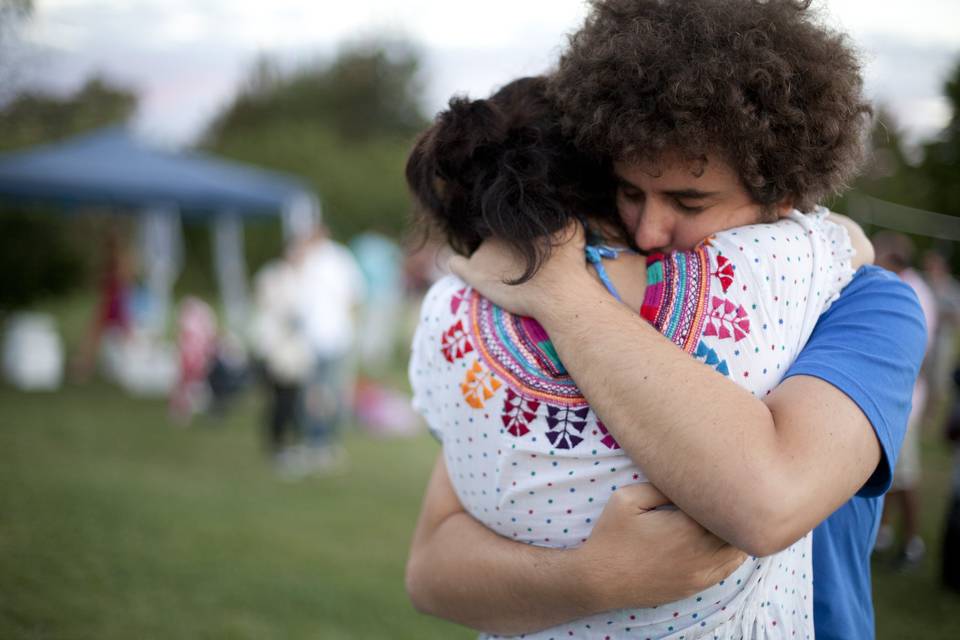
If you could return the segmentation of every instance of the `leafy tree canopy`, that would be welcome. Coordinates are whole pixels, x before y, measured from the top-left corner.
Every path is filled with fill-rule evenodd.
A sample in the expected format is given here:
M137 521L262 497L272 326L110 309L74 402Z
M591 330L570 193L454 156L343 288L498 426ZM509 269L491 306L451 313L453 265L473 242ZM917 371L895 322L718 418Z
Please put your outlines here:
M16 203L0 202L0 309L10 309L26 305L41 297L66 293L81 284L94 267L95 253L90 249L97 244L92 240L101 229L87 222L62 216L42 215L43 209L26 211ZM0 108L0 151L14 150L57 140L92 129L126 121L136 106L136 94L95 77L89 80L73 95L62 97L35 92L22 93Z
M11 150L61 139L96 128L126 122L136 108L137 98L132 91L111 84L99 77L92 77L74 94L63 98L35 91L24 92L14 98L0 110L0 150Z
M960 216L960 60L958 60L944 85L944 92L952 111L952 115L946 127L937 139L924 146L924 159L920 168L930 183L929 206L932 210L951 215Z
M404 228L409 207L403 176L404 162L415 134L427 124L419 99L421 87L418 54L409 43L381 40L354 44L344 49L332 60L315 62L286 73L268 59L258 60L234 101L217 117L206 135L204 146L218 153L259 165L295 173L311 183L323 201L325 221L342 240L371 227L397 237Z

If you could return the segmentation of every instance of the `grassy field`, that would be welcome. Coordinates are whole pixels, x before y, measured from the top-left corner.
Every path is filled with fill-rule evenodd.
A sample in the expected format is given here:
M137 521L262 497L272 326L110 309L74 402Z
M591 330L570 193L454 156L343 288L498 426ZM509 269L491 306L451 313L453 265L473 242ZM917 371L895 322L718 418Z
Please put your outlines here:
M427 437L396 441L377 441L356 434L347 438L352 470L338 477L287 483L276 479L260 454L257 430L260 406L251 395L225 421L202 420L187 430L169 425L162 402L128 399L112 387L96 384L51 395L19 393L0 386L0 638L123 638L310 638L323 639L471 638L473 633L415 613L408 604L402 588L403 564L421 493L437 446ZM938 551L935 547L921 572L902 576L876 567L879 638L960 638L960 599L939 592L933 571ZM931 444L927 449L926 522L931 548L937 545L949 465L945 451Z
M0 638L371 638L470 638L474 634L415 613L403 593L403 566L420 497L436 447L427 437L403 441L376 441L357 436L348 439L352 470L344 476L287 484L275 478L261 456L256 430L259 407L251 397L225 422L201 422L186 430L168 425L163 403L123 398L114 388L95 386L48 395L24 395L2 387L0 393Z

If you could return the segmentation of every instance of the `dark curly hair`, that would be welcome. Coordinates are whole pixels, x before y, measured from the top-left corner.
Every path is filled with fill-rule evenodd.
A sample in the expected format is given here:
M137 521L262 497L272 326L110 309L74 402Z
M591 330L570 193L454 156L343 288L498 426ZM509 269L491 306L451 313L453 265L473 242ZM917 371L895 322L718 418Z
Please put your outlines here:
M572 36L549 87L563 114L563 126L583 150L627 161L657 161L666 153L678 153L688 160L700 160L715 153L733 167L750 196L769 213L774 205L787 200L800 211L809 211L820 199L841 191L861 166L871 110L863 95L858 56L845 37L819 24L809 10L810 1L770 0L595 0L584 26Z
M437 228L456 252L470 256L485 239L495 237L508 243L525 261L525 271L514 283L526 281L537 271L551 250L551 236L574 220L598 222L618 233L623 233L614 202L614 185L609 164L579 151L561 129L558 110L546 94L546 78L530 77L512 81L486 100L474 100L455 96L429 129L418 138L406 164L406 179L418 205L419 217L429 223L426 228Z

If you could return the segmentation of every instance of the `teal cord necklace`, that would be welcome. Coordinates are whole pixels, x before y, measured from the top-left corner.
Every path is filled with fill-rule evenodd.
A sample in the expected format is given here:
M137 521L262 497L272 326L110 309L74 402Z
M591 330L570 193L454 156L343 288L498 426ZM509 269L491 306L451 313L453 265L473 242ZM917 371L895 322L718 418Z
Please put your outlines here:
M603 264L603 259L616 259L621 253L636 253L631 249L627 248L613 247L602 244L587 244L585 248L586 259L593 265L601 281L605 287L617 301L622 302L621 297L610 279L608 274Z

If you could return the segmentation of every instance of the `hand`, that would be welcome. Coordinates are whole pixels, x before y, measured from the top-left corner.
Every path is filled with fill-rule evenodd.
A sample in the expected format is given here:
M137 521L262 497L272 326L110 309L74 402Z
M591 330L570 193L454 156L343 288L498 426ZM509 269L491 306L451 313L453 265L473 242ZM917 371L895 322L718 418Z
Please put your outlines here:
M854 254L851 260L851 267L855 270L866 264L873 264L875 257L875 252L872 244L861 227L853 220L845 216L831 212L827 219L832 222L840 226L845 228L851 241L851 245L854 250Z
M570 552L579 555L577 566L593 601L589 606L597 610L655 606L687 597L705 589L730 575L747 558L746 554L714 536L681 511L674 509L659 509L670 502L652 485L645 483L622 487L612 494L589 538L581 547Z
M552 303L556 302L564 293L578 291L580 286L598 286L588 271L584 254L585 236L582 226L573 222L552 238L551 253L531 279L521 284L511 285L506 283L517 278L523 272L522 261L504 242L494 239L486 240L469 259L461 256L454 256L449 263L450 270L484 296L506 310L518 315L541 318Z

